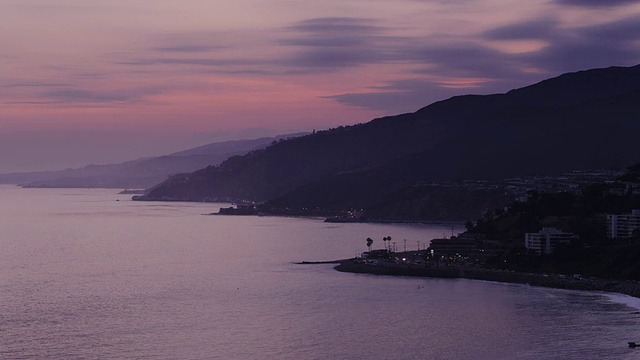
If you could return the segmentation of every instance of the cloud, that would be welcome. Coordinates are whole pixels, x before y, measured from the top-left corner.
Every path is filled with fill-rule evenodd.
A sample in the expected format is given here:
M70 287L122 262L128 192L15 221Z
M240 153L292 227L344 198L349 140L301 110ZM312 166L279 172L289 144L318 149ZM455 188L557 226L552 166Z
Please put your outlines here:
M149 58L145 59L122 61L116 62L116 64L127 65L149 66L150 65L195 65L200 66L215 67L239 65L250 65L260 63L259 61L248 60L244 59L221 59L199 58Z
M384 57L371 50L360 50L351 48L347 50L326 48L320 49L311 49L302 51L282 60L282 64L295 67L314 68L320 68L325 70L332 69L339 69L381 62Z
M5 104L47 105L56 105L62 107L116 107L128 104L135 104L144 102L146 97L166 91L168 89L156 88L140 88L126 89L114 91L96 91L79 88L64 88L42 91L24 100L17 100L2 102Z
M226 49L226 46L216 45L190 45L182 44L180 45L176 45L161 47L153 48L152 50L160 52L190 53L197 53L214 51Z
M282 75L327 73L374 64L402 64L413 67L413 73L425 73L437 71L444 75L471 77L487 76L506 77L517 73L504 53L478 44L472 41L453 40L447 44L436 38L401 37L392 35L395 29L378 25L378 21L364 18L332 17L305 20L282 28L262 45L282 49L270 57L264 56L231 57L223 51L214 55L196 55L153 57L118 61L116 64L134 66L153 66L172 65L189 67L204 67L216 73L256 75ZM224 46L214 46L207 44L211 37L221 38L221 35L210 34L206 36L199 34L191 36L183 34L178 38L173 37L172 45L155 49L178 53L198 53L210 49L222 49ZM543 27L543 22L532 22L523 28ZM179 45L180 38L190 41L189 45ZM499 36L500 31L496 30L491 36ZM239 40L238 44L251 43ZM203 45L195 43L199 38Z
M640 0L555 0L554 2L558 4L565 5L585 7L592 8L600 8L620 6L640 3Z
M434 102L458 95L471 93L484 94L489 93L504 92L504 88L508 86L508 82L492 81L485 79L457 79L468 83L462 91L455 86L449 86L448 82L455 82L456 79L420 79L412 78L389 81L380 86L372 86L367 91L334 95L325 97L346 105L381 111L389 115L411 111L415 111ZM477 81L477 87L473 88L470 83Z
M69 83L62 83L42 81L24 81L0 85L0 90L7 89L6 100L1 103L9 105L45 105L69 103L73 101L70 99L75 97L76 101L84 99L85 101L91 97L90 92L82 90L73 89L73 85ZM100 99L100 95L94 94L94 102L101 102L107 100L106 98Z
M363 38L356 37L345 37L336 34L336 35L317 37L303 37L282 39L278 42L283 45L290 46L322 47L330 47L334 48L360 46L366 43Z
M405 49L402 54L404 58L422 66L412 73L436 75L440 77L450 77L455 78L459 77L474 78L506 79L517 77L522 74L521 66L507 53L469 41L461 41L438 44L426 42L426 44Z
M560 29L555 29L555 34L549 38L549 45L538 51L514 56L517 60L551 72L562 72L617 65L634 65L640 61L640 50L636 44L640 37L640 18L636 16L625 18L594 26Z
M131 95L119 92L101 92L78 89L64 89L62 90L56 90L43 92L40 94L42 97L52 99L63 102L129 102L135 99Z
M299 22L285 28L293 33L301 33L317 35L328 35L363 36L367 36L373 33L384 31L384 28L374 25L375 20L361 18L347 17L329 17L325 18L318 18L310 19Z
M615 65L632 65L634 60L640 62L640 52L635 42L640 36L639 22L634 18L628 18L592 27L561 29L556 24L555 20L541 19L496 28L481 34L485 39L512 40L545 39L549 45L539 50L521 54L508 53L481 45L473 41L456 41L439 44L436 39L424 39L423 44L397 49L405 60L420 66L412 72L423 79L391 81L382 86L373 86L366 91L334 95L326 97L347 105L377 110L404 111L417 108L447 97L465 93L475 93L482 94L499 92L533 83L551 75L558 75L563 72ZM537 72L525 71L532 68L541 70Z
M249 30L238 30L234 31L198 31L182 33L166 33L151 35L148 40L151 45L149 49L154 52L160 52L178 54L221 52L233 50L265 36L264 32L253 31Z
M436 74L440 76L490 78L501 79L517 77L522 74L523 63L508 53L482 45L476 40L463 37L454 37L445 42L437 36L419 38L391 36L395 29L381 26L375 20L354 18L322 18L307 20L286 28L294 33L281 39L278 43L290 46L294 52L276 61L279 65L295 68L308 68L312 71L332 71L352 67L376 64L403 64L406 72L417 74ZM556 20L535 19L527 22L505 26L487 31L482 37L490 40L507 39L513 40L524 39L551 38L557 34Z
M106 81L92 82L80 85L28 89L20 93L7 90L7 95L0 100L0 104L19 105L55 105L59 108L119 108L134 104L148 104L157 100L153 96L188 92L195 92L204 93L217 91L222 92L227 91L233 86L223 82L200 82L196 81L182 82L169 82L162 84L143 86L122 86L115 89L107 78ZM99 85L106 82L104 86ZM92 90L97 88L101 90Z
M425 80L407 79L387 82L382 86L371 86L367 92L347 93L323 97L328 99L332 99L342 104L385 112L388 114L392 114L410 111L414 111L434 101L440 100L448 95L453 96L458 92L451 90L443 90L440 85Z
M246 76L275 76L295 73L293 69L287 69L277 61L272 59L240 58L229 58L223 59L198 57L198 58L189 57L185 58L150 58L118 61L114 64L126 66L132 66L145 69L141 71L130 70L129 73L150 73L158 70L149 67L156 66L161 68L164 74L167 70L166 66L173 67L175 72L180 75L191 74L220 74Z
M128 58L119 55L119 59L113 60L113 64L124 66L139 67L134 72L140 72L143 68L145 73L160 72L165 73L175 67L182 74L219 73L230 73L252 75L270 73L271 60L265 57L256 56L255 48L271 45L266 34L253 31L221 32L212 31L206 32L199 31L190 33L171 33L157 34L150 37L149 42L155 45L142 54L136 53L135 57L125 54Z
M524 40L547 39L551 38L557 33L557 21L553 19L546 19L537 19L520 23L512 24L491 29L483 33L483 37L493 40Z
M153 51L174 53L174 56L167 56L120 60L115 64L133 66L173 65L211 68L212 72L254 75L259 74L277 75L325 72L331 72L342 69L383 62L403 61L396 49L402 39L384 35L391 29L379 26L376 21L369 19L339 17L311 19L294 23L279 29L270 35L246 33L244 38L237 34L233 36L234 44L233 48L226 45L211 45L212 39L231 39L229 34L221 33L168 34L160 40L165 45L152 48ZM269 47L271 57L261 54L253 48ZM213 55L205 53L214 50L234 50L229 52L220 51ZM229 54L246 54L241 57ZM276 48L282 51L273 52Z
M1 84L0 87L11 88L21 88L42 87L66 87L72 85L68 83L43 82L41 81L25 81L23 82L18 82L6 84Z
M618 42L634 41L640 39L640 18L639 14L634 16L628 17L616 21L593 26L575 29L585 37L588 37L592 39Z
M323 68L328 71L370 64L399 60L394 54L394 48L400 40L386 35L391 29L379 26L375 20L359 18L341 17L330 17L305 20L284 28L285 36L278 40L278 44L290 47L294 53L283 59L282 65L306 68Z
M384 64L395 66L397 79L359 91L326 96L340 103L387 112L401 112L418 108L446 97L470 92L480 94L502 92L569 71L615 65L628 65L640 59L635 41L640 39L640 17L633 16L593 26L568 27L555 17L546 15L520 22L491 28L479 34L450 36L446 39L433 35L421 37L397 36L401 29L381 25L381 21L367 18L339 17L315 18L302 21L261 34L253 32L242 35L235 34L231 45L229 34L202 33L170 35L162 38L162 45L151 49L167 55L118 61L119 65L145 67L145 71L165 71L175 66L181 73L198 72L229 74L244 76L280 76L300 74L330 74L356 67ZM492 41L516 41L542 40L547 45L540 49L526 53L510 53L490 46ZM91 99L94 94L89 94L83 98ZM403 80L412 76L415 81Z
M593 42L585 39L563 39L557 41L541 50L536 52L516 56L524 62L536 67L541 68L553 73L557 73L571 71L578 69L584 69L613 66L614 65L631 65L640 60L640 54L637 49L631 46L612 43L604 43L597 46L593 46Z

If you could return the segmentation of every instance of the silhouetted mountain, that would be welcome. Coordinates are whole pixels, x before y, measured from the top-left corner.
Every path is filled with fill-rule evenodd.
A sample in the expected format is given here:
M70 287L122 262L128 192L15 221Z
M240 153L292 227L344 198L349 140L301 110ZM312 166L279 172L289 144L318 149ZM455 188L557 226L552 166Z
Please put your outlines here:
M240 199L269 202L263 207L268 210L315 208L331 210L350 208L373 208L395 192L425 180L436 179L470 179L541 174L553 174L575 169L596 168L620 168L640 160L640 65L632 67L615 67L570 73L504 94L459 96L432 104L414 113L376 119L369 123L337 128L274 144L263 150L230 158L218 166L211 166L193 173L177 175L153 188L142 200L181 200L204 201L218 199Z
M248 140L241 140L213 143L187 150L174 153L164 156L138 159L118 164L100 165L90 165L80 168L55 171L0 174L0 183L17 184L32 187L92 187L115 188L147 188L167 179L170 175L193 171L212 165L216 165L230 157L242 154L265 147L274 141L304 135L303 133L285 135Z

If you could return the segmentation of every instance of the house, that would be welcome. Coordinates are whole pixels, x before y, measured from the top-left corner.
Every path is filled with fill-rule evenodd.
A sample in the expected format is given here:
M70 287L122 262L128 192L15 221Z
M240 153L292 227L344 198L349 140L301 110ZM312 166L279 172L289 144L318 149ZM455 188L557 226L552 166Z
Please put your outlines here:
M431 240L430 247L433 256L438 258L447 257L455 259L460 258L465 261L484 262L489 258L495 256L503 250L502 246L499 241L486 239L486 235L466 232L447 239L435 239Z
M637 236L637 232L640 227L640 209L634 209L630 214L614 215L607 215L607 236L612 239L617 238L631 238Z
M536 233L525 233L525 248L532 252L539 254L537 255L546 254L551 254L559 244L569 244L574 240L579 239L578 235L564 232L555 228L549 227L543 227L543 229Z

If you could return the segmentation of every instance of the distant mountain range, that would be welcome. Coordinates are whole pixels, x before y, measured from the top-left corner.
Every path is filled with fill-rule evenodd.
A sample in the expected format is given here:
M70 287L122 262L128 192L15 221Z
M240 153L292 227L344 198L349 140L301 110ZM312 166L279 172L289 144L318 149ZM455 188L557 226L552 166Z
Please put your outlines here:
M191 149L157 157L142 158L117 164L101 165L90 165L80 168L53 171L0 174L0 183L9 184L19 184L29 187L56 187L69 188L76 187L93 188L97 187L106 188L130 188L145 189L166 180L170 175L194 171L212 165L216 165L232 156L240 155L263 148L277 140L304 135L307 133L298 133L271 137L264 137L260 139L228 141L209 144Z
M314 209L326 212L351 208L378 209L382 206L394 208L395 197L405 197L412 193L409 189L425 181L451 179L491 179L538 174L554 174L576 169L599 168L622 168L640 161L640 65L632 67L614 67L569 73L503 94L458 96L432 104L413 113L376 119L364 124L341 127L275 143L262 150L230 158L217 166L210 166L192 173L177 175L154 187L139 200L169 200L208 201L224 199L238 199L266 202L262 209L274 212L293 212ZM440 199L426 206L440 206L446 199Z

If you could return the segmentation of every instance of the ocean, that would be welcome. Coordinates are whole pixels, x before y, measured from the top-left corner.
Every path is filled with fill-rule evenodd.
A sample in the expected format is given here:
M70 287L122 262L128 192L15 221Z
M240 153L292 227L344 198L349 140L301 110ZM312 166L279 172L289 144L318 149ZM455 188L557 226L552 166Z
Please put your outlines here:
M451 235L451 225L329 224L320 219L246 216L208 216L227 204L135 202L111 189L23 189L13 186L0 186L0 358L7 359L632 359L640 358L640 350L627 348L627 341L640 342L640 300L625 295L571 291L458 279L409 278L339 273L330 264L301 265L296 262L349 258L365 250L368 236L374 240L373 248L382 248L384 236L391 236L397 248L411 250L427 246L430 239Z

